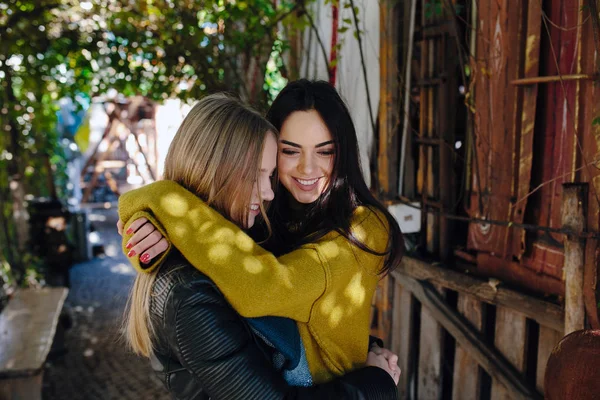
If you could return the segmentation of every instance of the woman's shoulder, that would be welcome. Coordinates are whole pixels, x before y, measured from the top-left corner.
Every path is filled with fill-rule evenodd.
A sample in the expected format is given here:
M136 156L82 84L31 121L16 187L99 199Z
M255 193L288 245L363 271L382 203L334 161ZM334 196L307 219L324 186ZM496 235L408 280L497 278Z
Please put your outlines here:
M377 208L373 206L358 206L353 213L351 223L351 228L354 229L359 227L387 234L389 227L389 223L385 214ZM374 233L373 231L368 233Z
M202 287L206 287L211 293L216 291L216 285L204 274L197 269L174 248L161 265L156 278L153 289L153 293L156 297L161 298L165 301L179 301L191 295L197 294Z
M371 206L358 206L353 213L350 229L353 236L362 243L377 252L385 252L388 246L389 234L389 223L385 214L375 207Z
M212 315L216 318L221 318L230 307L227 301L212 280L192 266L183 256L175 252L168 256L160 267L152 287L150 306L150 315L153 320L161 322L156 326L169 332L176 326L185 327L191 315Z

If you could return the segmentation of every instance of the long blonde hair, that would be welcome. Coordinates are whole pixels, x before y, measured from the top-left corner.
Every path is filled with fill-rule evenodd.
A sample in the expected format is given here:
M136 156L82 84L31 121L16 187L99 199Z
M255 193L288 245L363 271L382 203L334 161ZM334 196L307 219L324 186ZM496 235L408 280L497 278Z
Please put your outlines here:
M233 222L245 227L248 219L248 204L251 198L254 183L258 178L262 152L266 136L271 132L276 135L276 129L259 114L243 104L238 100L223 94L213 94L202 99L193 107L182 123L171 144L165 160L164 179L175 181L196 195ZM154 273L138 273L128 299L124 321L124 336L128 345L135 353L148 357L153 353L152 341L155 331L150 316L150 305L154 282L158 273L156 269ZM261 213L269 228L268 220L261 200Z

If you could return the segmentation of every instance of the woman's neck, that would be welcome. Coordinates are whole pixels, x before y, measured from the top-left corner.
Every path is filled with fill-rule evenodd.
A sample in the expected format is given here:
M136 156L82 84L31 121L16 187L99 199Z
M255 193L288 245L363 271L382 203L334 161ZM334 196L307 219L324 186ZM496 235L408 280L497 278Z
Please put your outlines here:
M290 194L286 189L285 193L287 197L287 202L289 208L295 216L300 216L305 213L318 203L318 199L314 202L310 203L301 203L296 200L291 193Z

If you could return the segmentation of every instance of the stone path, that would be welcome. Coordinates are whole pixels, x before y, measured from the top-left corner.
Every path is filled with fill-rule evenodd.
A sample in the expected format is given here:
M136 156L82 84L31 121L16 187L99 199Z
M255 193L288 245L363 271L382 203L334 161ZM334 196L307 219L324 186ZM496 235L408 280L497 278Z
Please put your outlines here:
M120 238L116 232L116 209L106 209L93 210L89 217L105 245L105 255L73 266L71 270L71 289L65 305L70 311L72 318L72 327L65 332L65 344L67 353L48 362L44 378L43 400L63 399L75 400L146 399L169 399L170 397L161 383L154 375L147 360L136 356L129 352L119 334L120 325L129 290L135 275L134 271L120 251Z

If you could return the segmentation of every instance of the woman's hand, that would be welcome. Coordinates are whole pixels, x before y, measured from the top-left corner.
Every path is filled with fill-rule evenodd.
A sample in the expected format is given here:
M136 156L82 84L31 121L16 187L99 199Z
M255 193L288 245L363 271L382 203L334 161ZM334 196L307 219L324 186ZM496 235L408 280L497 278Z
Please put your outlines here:
M128 257L132 257L141 253L140 261L145 264L168 249L168 242L156 228L145 218L139 218L132 223L127 231L127 234L133 234L126 246L129 251L127 255ZM123 235L124 224L120 219L117 223L117 228L120 235Z
M401 376L401 371L397 364L398 360L398 356L394 353L387 349L381 348L377 345L373 345L370 350L367 357L366 366L377 366L387 371L393 379L396 385L398 385L400 374Z

